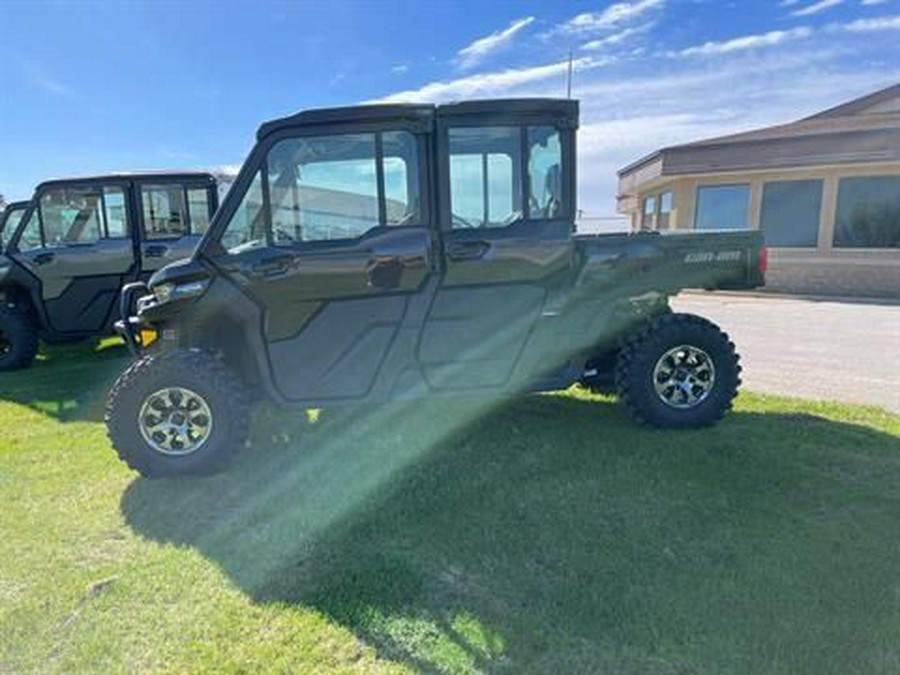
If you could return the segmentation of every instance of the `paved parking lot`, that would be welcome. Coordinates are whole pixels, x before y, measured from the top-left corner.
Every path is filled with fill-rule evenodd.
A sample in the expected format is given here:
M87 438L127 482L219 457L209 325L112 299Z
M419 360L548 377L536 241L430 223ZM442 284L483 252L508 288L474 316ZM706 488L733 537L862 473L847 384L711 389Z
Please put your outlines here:
M673 305L677 311L689 312L704 316L717 323L730 334L741 355L744 368L743 379L746 388L758 392L877 405L900 414L900 304L882 304L714 294L686 294L675 299Z

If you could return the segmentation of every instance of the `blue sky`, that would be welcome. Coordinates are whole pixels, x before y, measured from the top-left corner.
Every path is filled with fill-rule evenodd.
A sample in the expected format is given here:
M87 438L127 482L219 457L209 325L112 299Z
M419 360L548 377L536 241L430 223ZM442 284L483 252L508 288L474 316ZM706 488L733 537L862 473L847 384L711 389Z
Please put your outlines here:
M582 100L579 205L591 215L614 215L615 169L661 146L789 120L900 81L900 0L762 0L735 2L708 0L629 0L622 2L494 2L462 0L455 2L118 2L8 0L0 6L0 190L8 199L28 197L35 183L50 177L118 170L237 166L242 162L260 122L305 108L378 100L449 100L473 97L565 94L565 60L571 48L576 60L574 95Z

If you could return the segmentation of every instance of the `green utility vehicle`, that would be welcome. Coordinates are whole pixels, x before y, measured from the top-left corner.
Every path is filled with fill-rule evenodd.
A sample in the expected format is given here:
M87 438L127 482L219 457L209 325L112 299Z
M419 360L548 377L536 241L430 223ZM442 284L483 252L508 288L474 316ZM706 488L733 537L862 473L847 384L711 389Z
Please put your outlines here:
M718 422L730 407L740 382L738 357L726 334L704 318L670 312L668 298L685 288L748 289L763 285L765 253L759 232L579 235L574 232L577 101L537 99L463 102L445 105L384 105L308 111L261 125L254 147L210 228L191 258L158 271L149 281L123 290L121 332L138 356L110 391L106 417L110 438L121 458L147 477L208 472L220 467L244 444L251 391L287 407L306 408L472 394L502 396L564 388L578 382L596 388L614 387L626 410L637 422L661 428L695 428Z
M54 342L112 334L119 290L130 281L145 280L166 264L189 256L208 227L219 201L214 177L207 173L149 173L112 175L49 181L39 184L31 201L13 205L4 214L6 245L0 253L0 371L29 366L37 350L39 338Z

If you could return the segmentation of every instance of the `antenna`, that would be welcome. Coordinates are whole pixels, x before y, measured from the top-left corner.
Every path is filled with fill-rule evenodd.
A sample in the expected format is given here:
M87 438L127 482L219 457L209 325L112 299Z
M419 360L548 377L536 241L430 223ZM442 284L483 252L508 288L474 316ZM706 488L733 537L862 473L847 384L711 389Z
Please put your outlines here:
M567 83L567 93L566 95L568 99L571 99L573 72L573 52L570 47L568 60Z

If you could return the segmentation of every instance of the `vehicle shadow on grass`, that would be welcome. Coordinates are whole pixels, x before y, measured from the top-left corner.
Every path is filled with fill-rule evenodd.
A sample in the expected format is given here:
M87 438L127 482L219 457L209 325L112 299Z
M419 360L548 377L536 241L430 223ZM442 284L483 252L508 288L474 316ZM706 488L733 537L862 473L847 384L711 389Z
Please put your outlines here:
M125 345L114 340L105 340L99 344L94 339L74 344L43 345L37 359L26 369L0 373L0 399L25 405L64 422L73 421L102 421L106 396L115 379L127 365L129 356Z
M894 604L884 602L885 584L900 573L900 442L897 437L808 415L737 413L712 430L672 433L635 429L610 402L555 396L530 396L490 410L479 401L443 401L349 412L329 421L291 423L262 412L251 444L228 473L204 479L134 480L123 495L120 508L130 527L148 539L193 547L218 564L253 601L315 608L378 649L380 655L426 671L678 673L687 672L879 672L872 662L895 663L900 658Z

